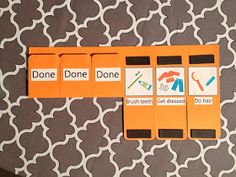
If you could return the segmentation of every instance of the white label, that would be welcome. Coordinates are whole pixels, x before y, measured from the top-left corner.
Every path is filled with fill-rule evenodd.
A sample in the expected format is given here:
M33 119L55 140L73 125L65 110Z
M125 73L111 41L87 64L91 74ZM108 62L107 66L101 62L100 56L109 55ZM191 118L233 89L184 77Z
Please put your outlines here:
M63 80L66 81L84 81L89 80L89 69L87 68L75 68L77 69L73 68L74 69L70 68L64 68L63 71Z
M177 98L173 97L175 98L171 97L173 98L163 97L158 97L157 100L157 105L168 105L166 106L171 105L177 105L175 106L181 105L185 105L186 102L184 97L177 97L179 98L175 97Z
M46 69L31 69L31 81L56 81L57 79L57 69L53 68L48 68Z
M144 96L149 95L153 95L153 69L151 68L126 68L125 71L125 92L127 96L134 96L140 95Z
M168 95L175 96L183 96L185 93L185 87L184 72L184 68L182 67L158 67L160 68L156 68L156 77L157 95L160 96L164 96Z
M153 101L152 98L126 98L126 105L129 106L149 106L153 105Z
M189 95L217 95L217 67L189 67Z
M213 98L211 97L194 97L194 104L197 105L212 105L213 103Z
M95 81L121 81L121 68L117 68L119 67L115 68L96 68L95 71Z

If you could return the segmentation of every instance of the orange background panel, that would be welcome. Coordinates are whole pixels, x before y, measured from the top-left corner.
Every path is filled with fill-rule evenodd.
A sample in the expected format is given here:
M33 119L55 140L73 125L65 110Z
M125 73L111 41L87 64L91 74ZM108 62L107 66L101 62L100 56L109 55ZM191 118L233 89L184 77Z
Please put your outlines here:
M155 137L155 130L154 115L155 111L154 106L154 99L153 101L153 105L151 106L127 106L125 102L126 98L125 97L123 102L124 106L124 110L123 108L124 114L124 136L125 138L130 140L145 139L154 139ZM151 137L149 138L128 138L127 133L128 130L151 130ZM144 97L147 98L151 98L149 97Z
M117 54L96 54L92 55L92 76L93 92L93 96L96 97L123 97L124 95L124 82L123 61L121 57ZM118 81L95 81L95 77L96 73L95 69L99 69L97 68L104 68L108 69L109 68L114 71L119 68L120 68L120 80Z
M211 46L206 46L201 49L197 47L195 48L190 48L189 54L192 55L200 55L213 54L215 62L214 63L200 64L190 64L187 66L192 67L217 67L217 84L218 82L217 89L217 95L213 96L203 95L195 96L198 97L212 97L213 99L213 104L211 105L195 105L194 102L194 96L187 95L187 103L188 107L187 111L188 123L188 137L191 139L201 139L205 140L210 139L216 139L220 138L221 131L220 112L220 84L219 67L220 63L219 54L219 46L215 45L209 45ZM191 135L191 131L192 129L209 130L215 130L215 138L192 138ZM188 74L187 77L188 79Z
M35 98L33 97L42 98L51 98L60 97L60 64L59 57L56 55L48 55L44 54L46 55L32 55L29 57L28 66L28 79L29 77L28 84L28 93L30 98ZM57 80L55 81L32 81L31 78L31 70L33 69L56 69L57 71Z
M90 55L82 54L70 54L66 55L66 54L61 56L61 97L92 97L92 90L91 73L91 59ZM80 69L77 71L82 71L82 74L84 71L88 70L88 74L86 78L88 80L83 80L83 75L82 78L76 78L81 80L63 80L63 69L66 69L64 68L76 69ZM85 69L87 70L83 70L84 69Z
M92 94L92 97L124 97L124 101L127 97L124 95L125 86L124 73L126 56L149 56L151 60L151 67L153 68L154 78L154 95L152 96L153 100L153 106L126 106L124 102L124 134L127 139L126 130L129 129L152 129L151 139L158 135L158 129L184 129L184 139L187 131L188 138L191 138L191 129L211 129L216 131L216 138L220 138L220 84L219 73L218 74L218 93L214 96L208 96L213 98L213 105L196 105L192 102L195 96L188 95L188 67L217 67L218 72L219 70L219 45L183 45L181 46L148 46L116 47L33 47L29 49L29 70L28 74L29 80L29 97L47 98L71 96L83 96ZM160 67L157 63L156 58L159 56L178 56L182 56L183 63L180 65L166 65L163 67L176 67L180 66L185 68L185 78L186 106L171 106L161 107L156 105L156 98L165 96L156 96L156 89L155 68ZM61 95L60 90L61 85L68 85L64 81L60 84L61 71L60 70L60 61L67 55L79 55L86 56L83 60L85 63L78 58L79 62L78 66L85 67L89 65L89 59L91 69L90 76L91 92L90 89L85 90L83 84L74 87L81 87L79 90L83 88L84 92L76 92L76 88L71 91L67 90L68 88L72 88L69 83L66 90L65 94ZM32 82L30 79L31 75L31 68L54 68L58 69L58 81L37 81ZM121 80L119 81L104 82L104 81L95 82L95 68L121 68ZM215 61L214 63L197 64L189 64L189 55L214 55ZM138 67L142 67L141 65L137 66L130 65L129 68ZM75 65L68 60L68 66ZM199 139L210 139L208 138L196 138ZM136 96L128 96L132 98ZM88 59L89 55L92 58ZM67 65L66 62L62 65Z
M187 109L186 110L187 105L186 94L187 86L186 79L187 81L186 74L186 67L188 62L187 58L184 54L186 53L186 49L181 48L177 51L172 52L174 51L169 50L169 52L165 51L166 50L162 51L162 55L157 55L159 56L181 56L182 64L173 64L161 65L157 65L157 68L169 68L173 67L176 68L181 67L179 68L184 68L184 90L185 94L183 95L179 95L175 96L171 95L158 95L155 97L160 98L185 98L185 105L156 105L155 108L155 125L157 133L156 135L158 139L186 139L187 137L187 117L186 113ZM160 132L160 131L164 131L166 130L171 132L168 138L166 137L161 137ZM182 137L181 137L174 132L175 130L180 131L182 131ZM165 55L163 55L163 52L166 52ZM170 133L165 133L168 134Z
M155 122L157 131L157 135L156 135L158 139L167 139L159 137L159 130L163 129L178 130L183 130L183 137L181 138L168 137L168 139L186 139L187 137L187 124L186 109L186 105L172 105L166 106L160 105L156 105L155 112ZM167 96L170 97L172 96Z
M194 100L193 98L189 98L188 101L188 105L190 105L190 108L188 108L188 130L189 128L188 134L190 135L188 135L190 139L209 139L207 138L191 138L191 129L196 129L215 130L216 132L216 137L212 139L219 139L220 137L221 131L220 126L221 128L220 121L220 99L216 96L214 96L213 99L213 105L194 105Z
M155 118L154 120L155 112L155 106L156 102L155 95L156 84L155 79L155 59L154 57L150 57L150 65L127 65L126 68L152 68L153 78L153 95L149 95L137 96L133 95L131 96L125 96L123 101L124 107L124 136L125 138L130 140L145 139L154 139L156 134L155 129ZM127 105L126 103L126 99L128 98L152 98L152 105ZM128 131L135 132L133 133L136 137L132 138L128 137ZM150 137L143 138L147 135L147 132L141 132L143 133L138 132L141 130L142 131L151 131ZM135 56L147 56L147 53L140 53L140 55L137 55L137 52ZM125 57L123 57L124 59L125 61ZM151 52L150 55L152 54Z

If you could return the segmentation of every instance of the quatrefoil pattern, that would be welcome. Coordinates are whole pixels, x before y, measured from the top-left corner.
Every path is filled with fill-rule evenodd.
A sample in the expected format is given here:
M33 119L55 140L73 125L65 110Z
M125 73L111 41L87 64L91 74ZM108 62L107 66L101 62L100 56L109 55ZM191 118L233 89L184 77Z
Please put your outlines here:
M46 177L128 177L132 176L143 177L160 177L169 176L173 177L206 176L236 177L235 163L236 159L236 118L236 4L235 0L115 0L0 0L0 167L23 176ZM27 99L27 51L29 46L91 46L178 45L183 44L220 44L221 70L221 111L222 137L217 141L156 141L124 141L122 130L122 98L76 98L54 99Z

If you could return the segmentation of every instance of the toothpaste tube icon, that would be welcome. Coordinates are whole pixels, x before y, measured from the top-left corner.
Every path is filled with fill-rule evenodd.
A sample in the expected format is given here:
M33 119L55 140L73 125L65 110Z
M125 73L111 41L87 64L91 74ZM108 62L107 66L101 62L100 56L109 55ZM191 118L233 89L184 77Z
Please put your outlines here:
M146 89L149 90L151 89L152 85L146 82L142 81L138 81L138 83Z

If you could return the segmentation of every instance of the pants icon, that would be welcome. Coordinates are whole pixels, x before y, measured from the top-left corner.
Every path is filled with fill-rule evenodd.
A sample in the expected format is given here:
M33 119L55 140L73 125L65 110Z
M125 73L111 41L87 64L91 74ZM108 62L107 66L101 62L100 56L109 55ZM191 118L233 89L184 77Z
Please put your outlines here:
M184 91L183 88L183 81L184 80L180 79L177 78L174 83L171 89L175 91L178 89L176 88L179 88L179 92L183 92Z

